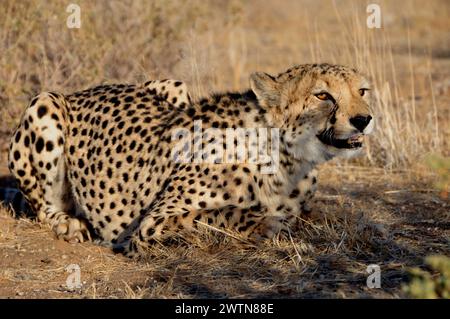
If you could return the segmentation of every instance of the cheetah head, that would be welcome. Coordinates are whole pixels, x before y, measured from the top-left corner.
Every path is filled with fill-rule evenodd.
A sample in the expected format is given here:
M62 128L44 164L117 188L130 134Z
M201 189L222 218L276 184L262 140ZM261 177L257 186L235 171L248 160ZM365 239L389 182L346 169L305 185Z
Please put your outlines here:
M364 145L365 136L372 132L374 125L370 104L370 89L369 82L354 69L338 65L322 64L308 64L294 67L274 77L264 73L253 73L250 79L252 89L256 96L261 107L266 110L266 119L270 126L280 128L282 141L288 153L298 159L303 159L313 162L323 162L336 156L351 157L360 153Z

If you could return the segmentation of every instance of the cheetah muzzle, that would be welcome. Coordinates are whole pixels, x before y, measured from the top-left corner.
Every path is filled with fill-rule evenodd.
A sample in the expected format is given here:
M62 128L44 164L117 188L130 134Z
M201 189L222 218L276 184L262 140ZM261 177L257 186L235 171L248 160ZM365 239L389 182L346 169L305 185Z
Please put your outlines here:
M345 139L335 138L332 130L325 130L318 134L317 136L320 141L325 144L341 149L350 149L359 148L363 146L363 142L364 136L363 134L356 133Z

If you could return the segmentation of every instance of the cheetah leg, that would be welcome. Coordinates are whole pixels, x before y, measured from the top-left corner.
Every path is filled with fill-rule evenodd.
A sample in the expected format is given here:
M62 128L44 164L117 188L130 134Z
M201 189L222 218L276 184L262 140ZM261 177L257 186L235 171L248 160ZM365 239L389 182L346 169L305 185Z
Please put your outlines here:
M298 203L291 199L285 199L282 204L275 208L267 208L262 212L262 216L259 221L257 226L251 233L249 237L258 241L265 239L273 238L279 235L283 238L288 238L289 234L297 232L300 228L305 220L309 219L311 213L311 209L309 205L312 199L315 190L309 190L308 195Z
M226 227L239 233L243 238L247 238L251 240L258 239L265 239L274 237L277 233L283 229L283 223L285 219L279 214L279 216L268 216L269 209L260 205L255 205L247 208L240 208L232 206L225 207L219 210L220 212L219 217L215 222L216 225L220 227Z
M173 208L168 209L171 203L166 203L151 210L141 222L139 227L128 241L122 243L117 245L113 248L115 252L122 253L129 257L143 256L148 248L155 243L164 241L178 234L182 231L195 231L206 225L204 224L220 228L228 228L241 234L243 238L247 238L251 240L260 240L274 237L278 233L285 228L285 218L278 216L267 216L267 209L256 206L248 208L240 208L233 206L228 206L221 209L198 210L184 207L177 210Z
M285 216L277 214L266 214L261 219L257 226L249 236L250 239L257 241L259 241L267 239L271 239L275 237L279 234L283 232L283 233L287 233L290 229L290 225Z
M30 105L25 111L20 124L11 141L9 156L9 163L10 171L14 175L23 194L39 221L49 224L58 237L73 242L81 242L85 239L91 239L86 222L81 218L73 216L74 206L71 194L70 186L67 179L67 171L64 157L65 129L65 115L66 101L62 95L51 93L43 93L33 99Z
M296 189L295 188L296 193L291 193L295 196L291 196L283 200L283 208L286 212L287 218L287 222L293 232L298 231L305 221L311 219L314 205L314 196L317 189L317 170L313 169L307 176L298 183Z
M198 227L196 223L200 218L195 218L202 215L194 210L189 210L185 208L181 208L177 210L172 209L168 210L165 204L149 211L140 223L139 227L135 231L128 239L121 243L114 245L113 250L118 253L121 253L130 258L144 255L146 250L152 245L166 240L180 234L181 231L186 230L192 230Z
M304 195L304 201L300 203L300 214L303 219L307 219L311 218L314 204L314 198L317 188L317 181L318 171L314 168L308 175L307 179L299 183L298 187L303 191Z

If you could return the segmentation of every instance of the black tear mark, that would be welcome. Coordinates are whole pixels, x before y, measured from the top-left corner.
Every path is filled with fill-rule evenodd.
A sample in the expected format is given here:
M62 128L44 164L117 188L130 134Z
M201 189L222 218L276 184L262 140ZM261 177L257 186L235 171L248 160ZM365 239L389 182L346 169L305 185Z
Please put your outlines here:
M334 98L333 101L333 108L331 113L330 122L331 124L335 124L336 122L336 115L337 111L339 108L338 104L334 101Z

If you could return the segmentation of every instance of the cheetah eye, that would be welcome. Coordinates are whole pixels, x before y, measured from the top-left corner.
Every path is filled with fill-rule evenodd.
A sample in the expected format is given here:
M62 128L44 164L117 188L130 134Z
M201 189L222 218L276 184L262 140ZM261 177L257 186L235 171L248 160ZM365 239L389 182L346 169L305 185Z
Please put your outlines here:
M321 92L317 94L314 95L319 99L324 101L331 100L332 100L332 98L330 94L326 92Z
M370 89L366 88L362 88L360 89L359 90L359 94L362 96L364 96L366 92L367 91Z

